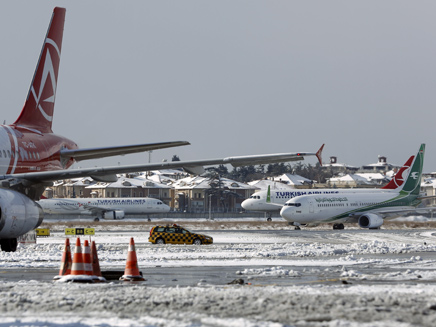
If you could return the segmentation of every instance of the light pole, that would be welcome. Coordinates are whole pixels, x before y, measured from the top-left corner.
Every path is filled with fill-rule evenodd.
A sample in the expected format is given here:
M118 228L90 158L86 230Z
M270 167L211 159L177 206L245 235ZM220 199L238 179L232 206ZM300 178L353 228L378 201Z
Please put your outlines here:
M209 194L209 220L214 220L212 219L211 206L211 199L213 195L214 194Z

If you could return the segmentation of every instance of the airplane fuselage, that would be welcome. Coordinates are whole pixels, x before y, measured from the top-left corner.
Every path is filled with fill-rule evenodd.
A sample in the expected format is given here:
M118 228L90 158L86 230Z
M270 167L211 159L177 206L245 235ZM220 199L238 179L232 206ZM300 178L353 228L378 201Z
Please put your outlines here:
M121 211L127 214L140 214L165 213L169 211L170 207L162 202L161 200L152 198L79 198L75 199L70 198L66 199L42 199L36 202L42 207L44 212L50 214L73 215L92 215L101 216L101 213L107 211Z
M262 211L269 212L280 211L282 206L289 200L298 196L309 195L335 195L349 193L365 193L369 190L373 191L377 191L377 189L334 189L306 189L284 190L270 190L270 202L267 201L268 191L259 191L254 193L247 199L243 201L241 205L245 210L252 211Z
M286 202L280 213L285 220L302 224L329 222L341 223L352 219L356 220L362 215L371 213L377 215L382 215L391 218L399 216L405 211L414 209L416 205L416 197L410 197L402 195L397 192L380 192L378 193L355 193L319 196L317 195L309 195L296 197Z
M11 174L46 171L59 170L68 168L75 162L71 158L62 163L60 153L60 149L77 149L78 147L76 143L64 137L51 133L44 133L19 127L12 126L0 125L0 174Z

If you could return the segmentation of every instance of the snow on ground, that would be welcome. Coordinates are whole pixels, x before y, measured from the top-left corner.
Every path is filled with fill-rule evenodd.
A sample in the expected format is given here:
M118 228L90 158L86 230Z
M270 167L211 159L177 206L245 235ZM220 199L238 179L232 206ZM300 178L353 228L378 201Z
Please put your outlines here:
M139 267L143 272L173 269L181 271L187 267L210 268L214 273L242 279L242 284L214 283L206 279L195 280L189 285L174 280L172 284L150 285L146 282L132 283L111 282L102 284L67 284L40 280L36 274L31 278L13 280L3 277L11 269L36 271L49 268L55 271L59 268L65 237L61 230L54 231L49 238L39 238L37 244L20 245L16 253L0 252L0 326L100 326L104 327L119 326L269 326L433 326L436 319L436 230L421 229L364 231L356 229L341 231L317 229L300 231L247 228L226 230L202 228L200 221L192 226L214 237L214 244L203 246L181 245L152 245L147 242L148 230L126 225L114 227L100 226L92 239L96 241L101 268L124 270L129 238L134 236Z

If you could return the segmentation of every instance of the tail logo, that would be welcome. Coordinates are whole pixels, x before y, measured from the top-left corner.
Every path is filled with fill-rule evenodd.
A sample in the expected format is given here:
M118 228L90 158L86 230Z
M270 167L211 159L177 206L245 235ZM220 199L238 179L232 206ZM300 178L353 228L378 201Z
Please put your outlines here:
M396 186L398 187L402 185L404 183L405 179L403 176L403 173L406 177L408 175L409 169L411 167L405 167L403 166L394 177L393 180Z
M410 176L412 176L410 177L416 180L417 178L418 180L419 174L418 172L412 172Z
M50 44L54 47L59 59L60 57L60 51L56 43L51 39L47 38L45 47L46 49L46 53L41 80L41 81L37 95L33 84L31 88L31 92L35 100L37 108L38 108L42 115L47 121L51 122L53 118L52 116L47 114L43 107L42 102L54 104L57 84L56 83L56 75L49 49L46 45ZM45 93L44 90L47 82L48 77L50 77L51 83L51 93L48 89ZM41 99L43 92L46 94L48 91L51 95L44 99Z

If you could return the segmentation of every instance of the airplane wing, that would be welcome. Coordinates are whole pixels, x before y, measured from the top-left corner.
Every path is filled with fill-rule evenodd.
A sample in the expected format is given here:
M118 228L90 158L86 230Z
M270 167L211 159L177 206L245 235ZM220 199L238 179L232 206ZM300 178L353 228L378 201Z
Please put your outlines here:
M85 204L82 204L83 208L88 211L93 215L100 215L104 212L109 210L106 208L102 208L97 206ZM115 209L110 209L113 210L117 210Z
M230 164L235 167L247 165L254 165L293 161L303 160L305 156L316 156L320 159L320 151L315 153L307 152L285 153L245 156L239 156L215 159L198 160L188 161L178 161L121 166L101 167L86 168L80 169L71 169L39 172L35 172L12 174L0 175L0 180L10 180L12 183L14 179L26 180L30 183L48 182L56 180L77 178L89 176L97 181L106 182L113 182L117 181L117 174L133 172L157 170L176 168L182 168L191 173L198 174L202 173L204 170L203 166L217 165L222 164Z
M107 147L99 148L79 149L69 150L67 149L61 150L60 154L62 159L65 160L72 158L78 161L92 159L97 159L112 156L129 154L148 151L152 151L153 150L179 146L190 145L190 143L186 141L175 141L171 142L165 142L144 144L123 146Z

